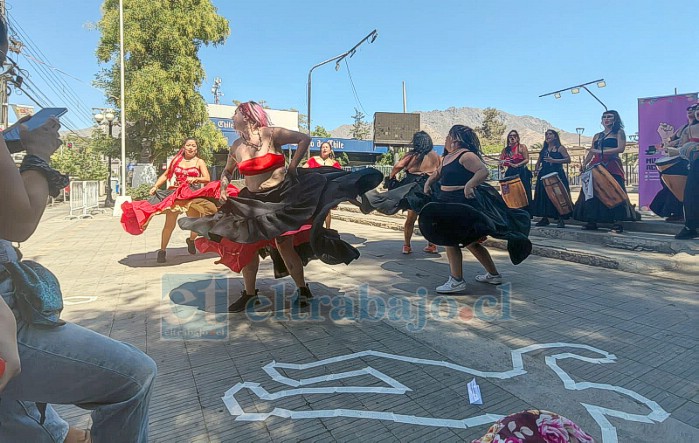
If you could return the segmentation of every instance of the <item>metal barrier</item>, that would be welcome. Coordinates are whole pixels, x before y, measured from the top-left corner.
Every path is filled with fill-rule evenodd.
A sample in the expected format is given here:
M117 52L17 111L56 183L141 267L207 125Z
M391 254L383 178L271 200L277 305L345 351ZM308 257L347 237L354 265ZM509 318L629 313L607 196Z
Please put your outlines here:
M70 205L70 212L66 219L81 218L92 218L92 214L97 211L104 212L99 206L99 181L71 181L69 197Z

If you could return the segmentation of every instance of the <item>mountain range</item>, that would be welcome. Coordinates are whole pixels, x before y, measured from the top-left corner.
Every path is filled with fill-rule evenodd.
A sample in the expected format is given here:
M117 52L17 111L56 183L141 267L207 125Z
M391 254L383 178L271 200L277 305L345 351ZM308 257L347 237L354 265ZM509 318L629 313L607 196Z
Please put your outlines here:
M443 144L445 136L453 124L461 124L476 128L483 123L483 109L466 107L459 108L451 107L445 110L415 111L420 114L420 129L428 133L432 138L434 143L438 145ZM502 136L503 146L508 132L513 129L519 131L521 143L531 146L537 143L543 144L545 131L550 128L558 131L563 145L572 148L578 146L578 134L564 131L557 128L545 120L531 116L519 116L498 110L501 121L507 127ZM350 138L352 125L343 125L329 132L333 137L342 138ZM582 146L590 145L592 138L583 135L580 139ZM373 138L373 125L372 129L368 139Z

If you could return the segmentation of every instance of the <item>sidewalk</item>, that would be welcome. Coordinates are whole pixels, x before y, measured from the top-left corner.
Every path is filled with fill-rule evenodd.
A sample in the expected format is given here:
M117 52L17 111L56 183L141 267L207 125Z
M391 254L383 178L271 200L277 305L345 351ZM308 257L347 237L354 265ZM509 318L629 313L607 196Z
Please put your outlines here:
M165 265L154 263L164 217L156 217L143 236L128 236L114 217L98 214L94 219L64 220L68 205L50 207L36 234L22 248L25 258L38 260L58 275L65 297L64 318L140 347L155 359L160 367L151 409L151 442L341 441L469 441L484 434L494 415L507 414L531 407L551 409L577 422L599 441L667 441L699 441L699 383L696 378L698 335L696 281L692 285L650 275L641 275L535 256L515 268L502 250L493 249L493 257L508 283L497 288L469 280L482 269L465 253L464 272L468 279L467 292L440 298L432 289L445 281L448 271L445 253L400 255L402 232L335 220L333 224L363 255L349 266L329 266L314 260L306 269L317 303L301 313L263 305L255 315L268 318L254 322L245 314L225 314L225 307L242 289L241 277L214 263L214 256L187 255L184 231L175 230ZM259 289L273 303L277 293L292 293L290 279L273 280L269 259L261 262ZM57 409L73 424L87 427L89 415L75 407L61 406ZM484 405L470 405L466 384L475 378L480 387ZM199 330L221 340L200 340L191 334ZM422 241L416 236L413 250L421 251ZM225 392L234 386L238 390L222 401ZM175 337L177 330L190 338Z

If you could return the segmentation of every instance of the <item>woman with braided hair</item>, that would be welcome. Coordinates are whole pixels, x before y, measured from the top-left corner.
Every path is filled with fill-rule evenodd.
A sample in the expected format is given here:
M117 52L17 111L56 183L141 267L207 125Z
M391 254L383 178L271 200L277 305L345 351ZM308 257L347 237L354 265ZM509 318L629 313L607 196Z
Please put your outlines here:
M532 245L528 238L531 220L528 211L508 208L497 190L484 182L490 174L482 158L479 140L474 130L464 125L455 125L450 130L445 141L445 153L440 168L425 182L424 194L433 194L432 202L424 206L419 215L420 230L428 241L445 246L451 274L446 283L436 288L437 293L455 293L467 288L463 276L461 248L466 247L485 268L487 273L475 276L476 281L497 285L503 281L487 249L481 244L487 235L509 241L507 246L511 261L516 265L523 261L531 253Z
M411 145L412 149L395 165L386 181L389 191L380 193L374 190L369 192L362 196L362 211L367 213L374 209L384 214L391 215L396 213L400 210L407 210L407 215L404 227L404 244L402 250L403 255L412 253L411 241L418 212L428 200L422 192L425 183L430 175L436 171L440 163L440 156L434 151L431 137L424 130L414 133ZM429 243L422 251L433 254L437 254L437 245ZM396 176L402 172L406 173L401 181L397 181Z

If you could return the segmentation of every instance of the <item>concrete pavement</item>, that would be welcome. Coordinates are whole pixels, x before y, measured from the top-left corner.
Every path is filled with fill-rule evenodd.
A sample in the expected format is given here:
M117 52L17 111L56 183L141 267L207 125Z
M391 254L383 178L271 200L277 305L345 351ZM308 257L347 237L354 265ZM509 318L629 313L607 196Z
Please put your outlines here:
M599 441L644 441L699 441L699 384L696 377L698 334L696 285L649 275L642 275L535 256L515 268L502 250L493 250L493 256L507 283L497 288L470 280L481 268L465 253L464 273L469 279L465 293L439 298L432 289L446 280L448 269L445 255L424 255L420 238L414 239L414 254L400 255L401 232L337 220L332 224L363 253L351 266L329 266L314 260L306 269L317 302L305 311L280 310L283 302L274 299L292 291L290 279L273 280L269 260L261 263L259 288L267 299L255 314L225 314L225 307L242 289L241 278L214 262L214 257L186 254L185 232L175 230L165 265L154 263L164 217L157 217L143 236L130 236L107 214L84 220L63 220L68 206L58 205L48 210L36 234L22 248L25 258L38 260L59 276L66 303L63 317L139 347L153 357L160 367L151 409L151 442L297 441L468 441L483 434L494 417L533 407L554 410L575 421ZM69 405L57 408L73 425L88 426L89 414ZM470 405L467 385L474 377L480 387L484 405ZM221 398L228 389L235 388L224 403Z

